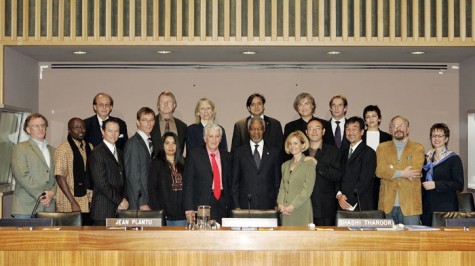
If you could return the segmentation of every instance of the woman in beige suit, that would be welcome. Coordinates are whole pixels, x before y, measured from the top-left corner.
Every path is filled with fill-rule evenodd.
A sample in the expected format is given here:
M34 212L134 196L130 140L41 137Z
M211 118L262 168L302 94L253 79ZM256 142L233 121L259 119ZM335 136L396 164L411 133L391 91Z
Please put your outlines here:
M312 207L310 197L314 188L316 172L315 171L315 162L312 160L304 161L305 155L302 153L307 150L309 146L309 142L303 132L297 130L289 135L285 142L285 150L287 154L291 154L293 158L285 162L282 166L282 178L277 200L278 208L281 213L283 226L305 226L313 221Z

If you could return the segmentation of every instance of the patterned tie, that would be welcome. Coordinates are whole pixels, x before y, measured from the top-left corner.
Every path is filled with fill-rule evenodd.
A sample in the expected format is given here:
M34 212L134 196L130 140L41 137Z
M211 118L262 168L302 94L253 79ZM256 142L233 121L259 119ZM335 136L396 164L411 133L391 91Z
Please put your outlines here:
M350 158L353 152L353 149L351 148L349 149L348 160Z
M149 152L150 150L151 157L153 157L153 150L154 152L153 148L153 144L152 139L150 136L148 139Z
M341 133L341 129L339 125L340 123L340 121L335 121L336 125L337 125L336 128L334 136L335 143L338 148L342 147L341 146L342 139L341 136L342 136Z
M214 194L215 198L218 200L220 199L221 193L221 185L220 174L217 162L215 156L217 156L213 153L211 153L212 161L213 180Z
M166 118L165 121L166 122L165 127L165 133L170 132L170 124L169 123L170 119L168 118Z
M115 145L114 147L114 153L113 153L115 158L118 163L119 161L118 155Z
M257 144L255 144L255 149L253 154L254 158L257 168L261 167L260 166L261 159L258 150L259 145Z

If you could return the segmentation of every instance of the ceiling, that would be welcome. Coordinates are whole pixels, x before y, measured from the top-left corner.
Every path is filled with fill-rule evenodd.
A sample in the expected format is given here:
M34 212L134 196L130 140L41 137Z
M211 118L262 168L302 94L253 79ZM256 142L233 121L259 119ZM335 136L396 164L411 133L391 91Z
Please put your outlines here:
M267 47L259 46L10 46L8 47L41 62L61 63L66 62L89 63L95 62L122 63L142 62L149 63L242 63L254 63L258 62L277 63L308 63L312 62L335 63L365 63L369 62L376 63L458 63L475 55L475 47L333 47L271 46ZM87 51L86 55L76 55L72 52L79 50ZM411 55L411 51L423 51L427 53L420 55ZM256 55L243 55L242 51L255 51ZM171 54L158 54L157 50L169 50ZM339 55L327 55L328 51L341 51Z

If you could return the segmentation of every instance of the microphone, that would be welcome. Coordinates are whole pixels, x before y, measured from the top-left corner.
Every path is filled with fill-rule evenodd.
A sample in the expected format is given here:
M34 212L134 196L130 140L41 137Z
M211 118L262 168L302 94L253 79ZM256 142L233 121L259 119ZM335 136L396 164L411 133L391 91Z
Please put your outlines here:
M35 214L38 208L40 201L42 198L43 197L46 195L46 192L44 192L38 197L33 210L30 217L33 218L35 218Z
M248 207L248 215L249 217L247 218L251 218L251 207L252 195L250 194L247 195Z
M361 213L362 209L361 211L361 205L359 195L358 190L356 187L353 192L354 194L357 198L358 208Z
M139 213L138 215L139 211L140 205L139 206L140 199L142 195L142 193L140 189L139 191L136 203L137 204L136 213L136 217L134 218L139 218Z

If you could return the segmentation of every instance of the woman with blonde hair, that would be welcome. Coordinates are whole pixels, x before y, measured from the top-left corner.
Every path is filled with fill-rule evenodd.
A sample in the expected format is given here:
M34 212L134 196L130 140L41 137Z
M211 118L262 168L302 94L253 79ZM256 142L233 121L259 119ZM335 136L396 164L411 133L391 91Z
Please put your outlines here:
M277 200L278 208L281 213L283 226L305 226L313 222L313 217L312 206L310 197L314 187L316 174L315 167L316 165L314 160L304 160L305 156L303 152L309 148L309 141L303 132L298 130L291 133L287 138L285 142L285 150L287 154L291 154L293 157L282 165L282 177Z
M214 123L215 117L216 117L215 106L213 102L207 98L201 98L197 103L195 110L195 124L188 126L186 133L186 147L188 151L192 150L194 148L204 146L203 131L204 127L210 122ZM227 151L227 143L226 136L224 128L220 126L223 132L221 141L218 148Z

